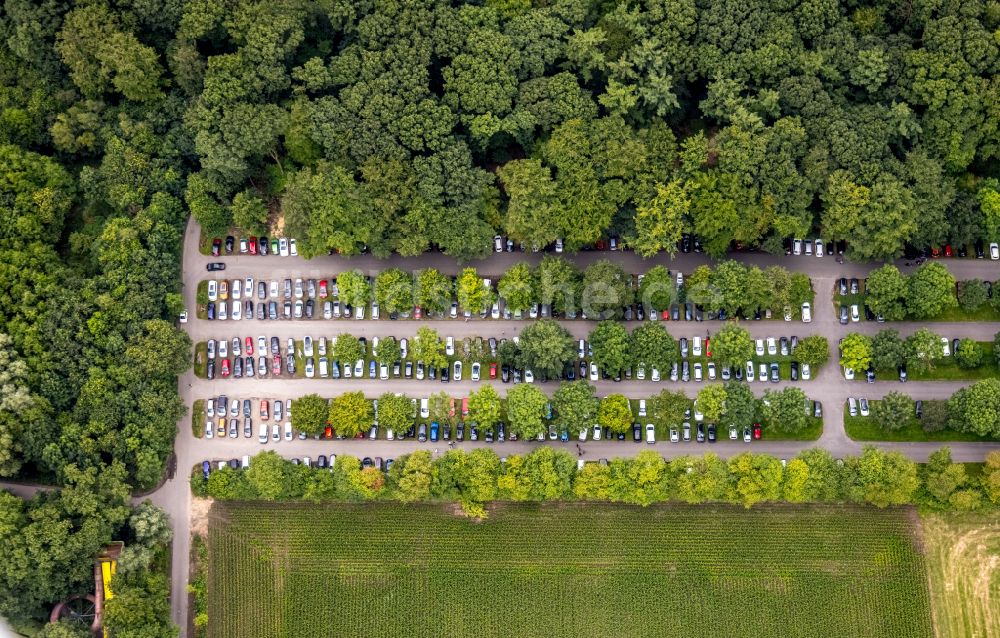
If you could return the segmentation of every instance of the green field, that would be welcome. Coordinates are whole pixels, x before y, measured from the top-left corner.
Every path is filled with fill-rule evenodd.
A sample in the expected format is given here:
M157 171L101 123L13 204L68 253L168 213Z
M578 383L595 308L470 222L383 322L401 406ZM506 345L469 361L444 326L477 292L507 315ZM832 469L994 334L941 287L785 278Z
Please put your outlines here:
M475 522L453 514L451 507L430 505L275 505L216 502L209 524L209 634L211 638L365 636L514 636L707 636L791 636L912 637L932 635L924 560L915 540L911 510L884 511L852 507L778 506L751 510L722 506L640 508L590 504L496 506L487 521Z

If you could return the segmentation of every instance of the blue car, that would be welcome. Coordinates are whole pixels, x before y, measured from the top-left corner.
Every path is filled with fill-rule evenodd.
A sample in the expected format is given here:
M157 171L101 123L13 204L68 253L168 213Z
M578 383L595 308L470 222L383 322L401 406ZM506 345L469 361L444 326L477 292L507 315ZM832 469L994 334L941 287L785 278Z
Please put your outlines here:
M560 437L560 441L563 442L568 442L569 438L567 429L563 429L561 432Z
M210 462L206 460L202 464L203 480L208 480L210 472L211 466Z
M369 378L371 379L375 379L376 377L376 363L374 360L369 363Z
M439 435L439 424L436 422L432 422L430 429L430 438L432 442L437 442Z

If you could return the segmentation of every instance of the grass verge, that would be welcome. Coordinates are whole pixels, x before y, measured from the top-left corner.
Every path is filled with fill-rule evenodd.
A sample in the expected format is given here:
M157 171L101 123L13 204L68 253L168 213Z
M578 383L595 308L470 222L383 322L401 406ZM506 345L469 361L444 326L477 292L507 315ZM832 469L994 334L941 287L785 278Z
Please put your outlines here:
M205 410L205 399L199 399L194 402L192 412L192 433L197 438L202 438L204 434L204 427L206 419Z
M996 441L993 439L950 429L931 432L924 431L919 420L914 416L909 417L902 428L890 431L878 426L872 417L856 416L849 416L845 406L844 425L845 431L853 441L920 442L947 442L951 441L982 442ZM871 404L878 403L872 399ZM932 401L924 401L925 405Z

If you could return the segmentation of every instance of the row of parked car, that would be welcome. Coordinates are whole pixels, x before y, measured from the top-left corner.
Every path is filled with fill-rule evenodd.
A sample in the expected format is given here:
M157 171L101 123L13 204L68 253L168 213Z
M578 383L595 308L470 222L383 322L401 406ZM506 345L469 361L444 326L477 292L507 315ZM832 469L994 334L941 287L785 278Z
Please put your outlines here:
M947 357L951 356L957 351L960 341L957 337L950 340L945 337L940 337L942 356ZM904 363L897 368L898 380L904 383L908 380L907 365ZM865 372L868 383L874 383L876 379L876 373L871 363ZM844 375L846 380L855 380L855 371L851 368L844 367Z
M236 239L233 235L229 235L224 238L213 238L211 248L212 256L217 257L222 254L231 255L236 251L237 245L239 254L260 255L265 256L269 254L278 255L285 257L298 255L296 240L292 238L269 238L265 236L258 237L254 236Z
M214 396L205 401L206 420L204 434L204 438L209 439L220 437L239 438L241 430L244 438L252 438L254 434L253 411L255 400L247 399L241 400L234 398L230 401L226 395ZM260 399L257 415L258 419L257 437L260 443L265 444L269 441L276 443L282 440L292 441L291 410L291 401Z
M288 338L284 358L281 353L281 345L278 338L272 336L269 343L266 336L262 335L257 338L255 350L253 337L248 336L243 340L234 336L231 341L227 339L209 339L206 343L206 376L210 381L216 377L217 371L221 378L264 377L268 375L280 376L283 370L292 375L296 374L295 344L293 339Z

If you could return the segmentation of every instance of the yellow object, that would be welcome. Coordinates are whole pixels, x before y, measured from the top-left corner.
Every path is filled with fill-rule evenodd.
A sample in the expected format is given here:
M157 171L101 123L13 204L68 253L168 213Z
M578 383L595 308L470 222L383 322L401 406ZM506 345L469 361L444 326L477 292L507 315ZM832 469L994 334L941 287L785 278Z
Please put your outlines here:
M101 565L104 596L105 601L109 600L113 598L113 593L110 584L113 576L116 572L117 565L117 561L112 560L110 561L102 561Z

